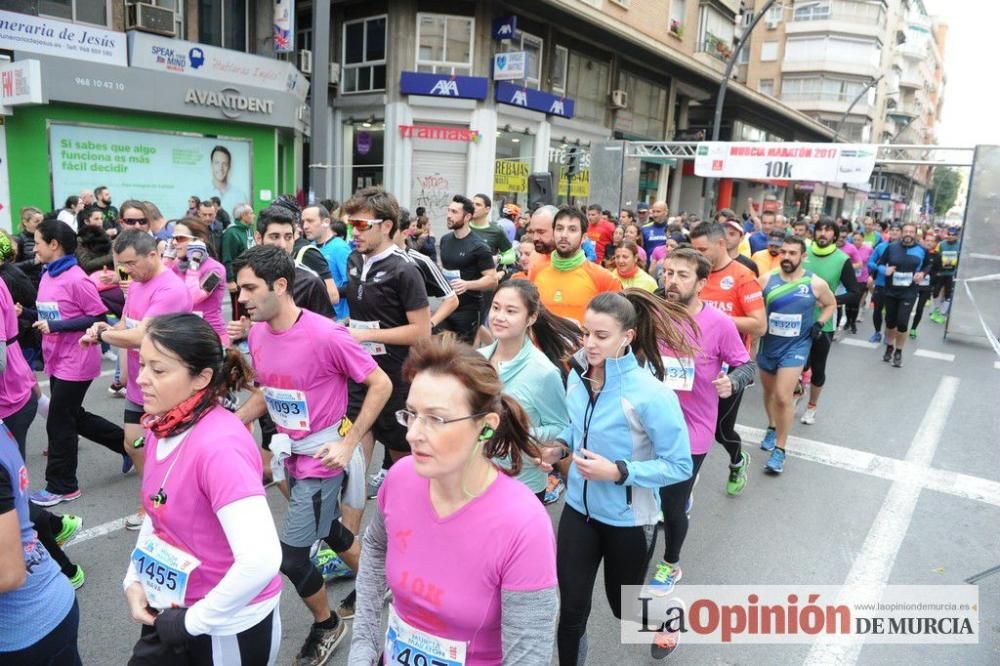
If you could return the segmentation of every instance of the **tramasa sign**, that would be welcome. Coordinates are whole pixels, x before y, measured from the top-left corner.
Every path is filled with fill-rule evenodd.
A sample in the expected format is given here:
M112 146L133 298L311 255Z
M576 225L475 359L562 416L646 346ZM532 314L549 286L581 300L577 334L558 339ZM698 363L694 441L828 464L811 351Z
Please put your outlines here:
M485 99L488 92L488 79L484 77L459 76L444 74L435 74L419 72L401 72L400 93L407 95L414 95L474 99Z
M506 82L497 82L496 87L496 101L501 104L516 106L566 118L574 117L575 104L574 100Z
M440 126L416 125L399 125L401 138L413 138L478 143L482 135L476 130L471 130L467 128Z
M867 182L874 168L876 153L875 147L862 144L743 142L702 142L697 147L695 162L695 174L701 177L719 177L753 179L776 179L804 181L859 183Z

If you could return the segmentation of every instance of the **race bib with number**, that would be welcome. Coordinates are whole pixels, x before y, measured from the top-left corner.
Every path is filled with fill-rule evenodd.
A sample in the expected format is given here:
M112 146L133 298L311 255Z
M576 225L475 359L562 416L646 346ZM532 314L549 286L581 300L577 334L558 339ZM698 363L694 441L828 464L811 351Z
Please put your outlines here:
M60 321L61 317L60 310L57 302L36 302L38 316L38 320L43 321Z
M395 611L394 607L390 605L384 652L386 666L461 666L465 665L467 644L464 642L441 638L415 628L403 621Z
M769 314L768 323L768 333L775 336L784 337L799 337L801 332L802 314L788 314L773 312Z
M942 251L941 256L942 262L942 266L946 268L951 268L957 265L958 257L958 251Z
M140 539L131 555L131 560L145 592L149 606L159 610L185 606L185 595L191 573L200 565L201 561L183 550L167 543L154 534L150 534Z
M911 272L902 273L897 271L892 274L892 286L897 287L909 287L913 282L913 273Z
M268 412L274 423L290 430L310 430L310 423L309 412L304 391L263 387L262 391Z
M929 273L926 273L920 281L919 280L918 286L929 286L931 281L931 277Z
M364 342L360 344L369 354L373 356L386 354L386 348L384 344L375 342ZM350 328L361 329L379 329L381 324L377 321L360 321L351 319L349 324Z
M449 283L455 280L461 279L460 271L447 269L442 269L442 273L445 278Z
M695 378L695 371L694 360L690 358L679 358L668 356L661 356L664 368L664 374L663 383L675 391L692 391Z

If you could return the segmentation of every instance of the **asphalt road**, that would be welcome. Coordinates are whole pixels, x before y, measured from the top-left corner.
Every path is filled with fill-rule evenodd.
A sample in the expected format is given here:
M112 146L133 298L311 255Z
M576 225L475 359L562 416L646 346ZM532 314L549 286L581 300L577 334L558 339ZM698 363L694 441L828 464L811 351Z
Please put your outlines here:
M753 458L750 484L741 498L730 498L725 494L726 461L720 446L713 449L702 470L682 560L684 584L841 584L849 580L877 584L961 584L966 578L1000 564L1000 466L998 460L1000 361L989 348L941 340L939 327L927 321L919 341L908 346L902 370L880 362L880 352L857 344L837 343L831 353L827 384L815 426L796 425L789 453L784 474L776 479L761 472L765 457L753 439L745 442ZM120 474L118 457L91 443L80 443L81 499L55 509L84 516L86 530L66 550L86 570L87 582L77 594L81 608L80 649L85 664L125 664L140 630L129 620L120 586L136 534L121 529L120 519L135 509L138 478ZM979 644L961 647L867 644L835 662L870 664L1000 664L1000 578L998 574L980 581L981 622ZM807 645L683 645L670 659L682 663L823 663L828 660ZM610 612L598 580L589 628L590 664L653 663L646 647L620 644L618 624ZM309 629L308 613L286 581L281 604L284 632L279 663L289 664ZM109 377L101 377L91 388L86 407L111 419L121 419L123 402L108 395ZM34 488L44 475L45 424L40 417L32 426L28 462ZM750 435L766 425L759 388L752 388L744 400L739 421ZM333 607L351 589L351 582L336 582L327 588ZM277 522L283 519L284 501L275 488L268 495ZM330 663L347 664L349 636ZM954 356L953 361L914 354L915 350ZM555 524L562 509L562 502L548 508ZM948 408L934 407L934 397L953 400ZM847 338L862 342L862 334Z

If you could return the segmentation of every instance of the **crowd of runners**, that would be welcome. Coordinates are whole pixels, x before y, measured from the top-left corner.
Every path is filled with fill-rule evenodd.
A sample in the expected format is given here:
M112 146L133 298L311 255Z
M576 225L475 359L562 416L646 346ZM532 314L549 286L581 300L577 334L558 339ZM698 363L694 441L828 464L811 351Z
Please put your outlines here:
M0 419L0 633L0 664L78 664L79 609L74 593L87 578L62 548L81 529L84 517L59 512L84 492L77 475L79 441L96 442L111 452L107 463L137 477L125 526L138 534L129 560L107 565L124 569L122 615L102 622L139 625L132 654L108 657L128 664L274 664L282 639L279 598L287 578L313 622L307 635L296 637L295 665L325 665L348 635L350 664L584 664L587 657L587 627L600 565L610 610L621 618L621 586L636 585L666 597L682 579L681 557L700 469L716 441L728 463L728 475L706 483L735 498L745 492L751 474L783 474L794 422L816 424L834 342L871 324L884 361L899 369L927 311L933 325L946 322L959 254L959 228L837 219L722 210L712 219L670 212L663 201L614 214L601 208L497 206L485 195L454 195L443 221L407 210L382 188L365 188L346 201L305 205L283 196L258 212L246 204L224 212L211 200L192 199L182 217L168 221L151 202L128 200L115 208L105 187L56 212L23 209L17 235L0 234ZM758 383L769 426L759 444L766 454L756 468L735 427L740 409L760 409L748 388ZM84 400L95 389L121 398L122 416L116 423L85 410ZM652 656L663 658L678 647L679 634L664 630L651 641ZM355 591L331 604L325 582L355 576ZM283 520L274 520L265 493L273 484L288 503ZM28 478L27 451L45 456L45 473ZM110 387L94 389L105 360L116 366ZM34 419L44 420L45 437L27 437ZM560 502L555 529L545 505Z

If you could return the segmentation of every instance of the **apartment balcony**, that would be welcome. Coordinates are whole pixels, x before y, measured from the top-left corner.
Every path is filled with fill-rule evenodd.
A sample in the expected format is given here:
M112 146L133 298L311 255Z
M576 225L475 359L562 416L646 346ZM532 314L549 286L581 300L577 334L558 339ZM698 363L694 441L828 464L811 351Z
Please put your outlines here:
M919 41L912 39L908 39L905 43L895 46L895 53L901 55L903 58L921 61L928 57L928 48L927 43L924 39Z
M922 90L925 86L927 82L918 67L912 66L905 68L899 77L898 85L900 89L905 89Z
M827 93L812 92L808 93L783 93L780 97L781 101L791 108L804 113L821 113L842 114L846 112L854 100L854 96L849 96L839 93ZM874 117L874 107L863 97L854 106L851 110L851 116L864 116L870 119Z
M721 73L725 71L725 67L728 60L732 53L732 41L716 37L710 33L706 33L705 38L699 43L696 46L695 58L701 62L712 67Z
M827 72L861 77L876 78L881 73L877 64L853 62L841 60L834 57L827 57L822 59L790 61L786 59L782 63L781 68L782 74L788 74L818 72Z
M785 24L785 31L787 36L822 34L837 34L881 39L885 32L885 21L873 22L869 19L864 19L849 15L840 17L834 16L827 19L790 21Z

